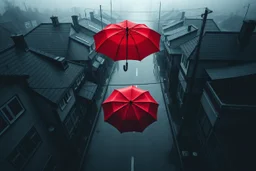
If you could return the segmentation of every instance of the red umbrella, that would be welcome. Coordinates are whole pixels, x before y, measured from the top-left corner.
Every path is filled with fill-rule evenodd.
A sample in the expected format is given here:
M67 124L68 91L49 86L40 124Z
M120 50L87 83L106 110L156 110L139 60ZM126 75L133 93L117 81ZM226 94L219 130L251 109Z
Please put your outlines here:
M158 104L150 94L149 92L138 88L134 86L130 86L123 88L114 90L110 96L104 101L102 105L104 112L104 121L109 123L119 130L121 133L134 131L138 132L142 132L149 125L157 120L157 116Z
M95 44L96 46L95 50L100 53L101 53L109 57L115 61L122 60L126 60L126 66L123 67L126 72L128 68L127 60L138 60L140 61L149 55L156 52L160 50L159 46L160 40L160 34L155 31L150 29L144 24L137 24L126 20L116 24L110 24L106 26L103 30L94 35Z

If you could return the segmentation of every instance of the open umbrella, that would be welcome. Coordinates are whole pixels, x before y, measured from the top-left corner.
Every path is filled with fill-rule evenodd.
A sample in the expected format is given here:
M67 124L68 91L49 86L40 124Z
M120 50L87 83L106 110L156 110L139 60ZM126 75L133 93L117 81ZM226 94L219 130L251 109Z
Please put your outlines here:
M126 64L124 67L124 71L127 71L128 67L127 60L138 60L140 61L149 55L156 52L160 50L159 46L160 40L160 34L153 30L149 28L144 24L137 24L126 20L116 24L110 24L106 26L103 30L94 35L95 44L96 48L95 47L96 52L101 53L109 57L115 61L122 60L126 60Z
M123 88L114 90L110 96L104 101L102 105L104 112L104 121L112 125L120 131L121 133L134 131L139 132L143 132L145 128L157 120L157 116L158 104L153 98L148 91L143 90L133 86Z

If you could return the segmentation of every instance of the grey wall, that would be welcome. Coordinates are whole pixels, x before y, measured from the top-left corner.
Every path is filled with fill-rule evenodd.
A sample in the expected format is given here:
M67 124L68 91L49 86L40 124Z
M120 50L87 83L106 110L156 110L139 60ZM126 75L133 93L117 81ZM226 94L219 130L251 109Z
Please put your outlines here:
M25 109L25 111L0 137L0 161L1 161L0 165L1 171L17 171L6 159L12 151L30 129L34 125L42 140L41 144L25 167L24 171L29 171L42 170L48 158L49 153L56 156L56 152L51 144L51 142L47 134L46 128L39 116L39 112L34 106L29 96L24 89L16 85L6 87L1 87L0 92L1 96L0 101L1 106L11 98L16 95L18 96Z

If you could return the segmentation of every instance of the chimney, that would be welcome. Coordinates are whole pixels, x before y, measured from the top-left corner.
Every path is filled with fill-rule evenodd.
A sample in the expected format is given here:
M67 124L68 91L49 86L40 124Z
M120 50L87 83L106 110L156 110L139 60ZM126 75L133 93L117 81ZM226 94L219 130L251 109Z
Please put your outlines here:
M254 31L256 25L256 21L254 20L244 20L238 37L238 41L241 47L245 47L246 46L250 43L250 39L252 35L252 34Z
M192 27L192 25L189 25L188 28L189 33L190 32Z
M182 12L181 17L180 21L181 20L184 20L185 18L185 12Z
M79 25L78 20L78 16L76 15L72 15L74 16L70 16L72 17L73 25L76 27L80 26Z
M50 17L52 21L53 26L56 27L59 25L58 17L57 16L54 16Z
M93 20L94 18L94 12L90 12L90 19Z
M26 51L28 48L28 46L24 38L24 35L22 34L18 34L16 35L12 35L11 37L15 45L15 47L21 50L22 50Z

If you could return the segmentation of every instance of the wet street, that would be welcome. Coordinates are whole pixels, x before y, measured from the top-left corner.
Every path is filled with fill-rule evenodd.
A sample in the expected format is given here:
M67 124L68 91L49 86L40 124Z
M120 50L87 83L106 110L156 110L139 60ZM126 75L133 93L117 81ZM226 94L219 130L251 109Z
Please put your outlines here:
M175 148L164 102L160 84L153 84L143 85L146 83L155 83L159 82L158 77L154 68L153 55L150 55L141 62L137 61L129 61L129 68L127 72L123 72L123 67L124 61L118 62L116 69L112 76L105 98L106 99L114 89L124 87L119 84L127 84L127 86L133 84L142 89L149 90L151 94L159 104L158 115L158 121L149 126L143 133L125 133L121 134L113 127L109 124L104 122L103 109L101 111L89 149L84 162L82 171L101 171L105 170L118 171L122 170L123 171L174 171L179 170L179 163L178 154Z
M127 72L124 72L123 67L125 61L116 62L116 68L111 78L104 100L111 94L114 89L131 85L135 85L139 88L149 91L155 100L159 103L158 114L158 120L145 129L143 133L138 133L134 132L121 134L119 131L109 124L104 122L104 115L102 109L95 128L94 134L91 140L89 149L82 166L82 171L175 171L180 170L180 165L179 156L174 142L170 124L164 101L157 69L156 63L154 59L154 54L153 54L141 61L128 61L129 66ZM147 19L151 17L146 14L130 14L127 19L139 23L141 23L138 18L139 15L141 19ZM157 24L144 22L143 23L152 28L154 24L155 28Z

